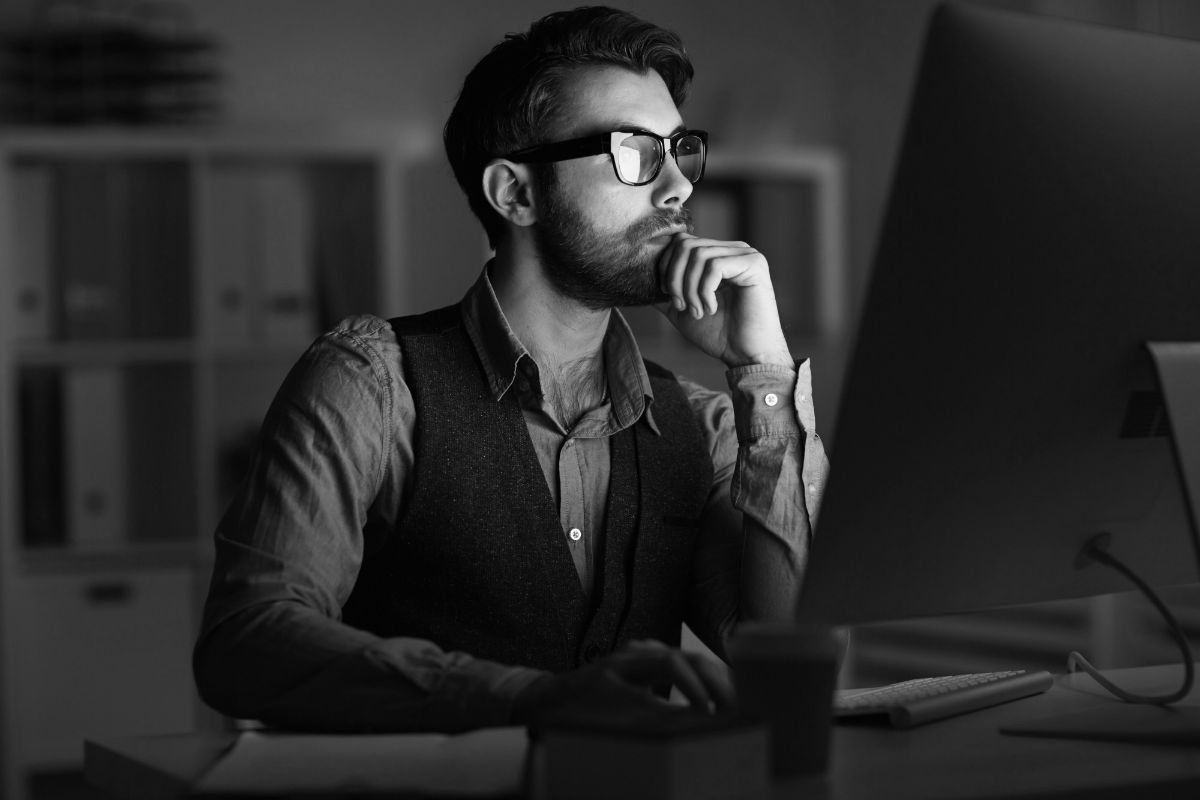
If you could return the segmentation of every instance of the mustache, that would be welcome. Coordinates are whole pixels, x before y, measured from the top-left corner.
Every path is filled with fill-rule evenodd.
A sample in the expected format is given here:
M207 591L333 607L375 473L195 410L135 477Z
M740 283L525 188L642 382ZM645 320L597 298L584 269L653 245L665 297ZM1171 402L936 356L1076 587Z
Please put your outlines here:
M693 229L693 222L691 212L685 208L681 208L675 211L655 213L631 226L628 231L628 238L632 241L640 242L668 229L683 226L689 234Z

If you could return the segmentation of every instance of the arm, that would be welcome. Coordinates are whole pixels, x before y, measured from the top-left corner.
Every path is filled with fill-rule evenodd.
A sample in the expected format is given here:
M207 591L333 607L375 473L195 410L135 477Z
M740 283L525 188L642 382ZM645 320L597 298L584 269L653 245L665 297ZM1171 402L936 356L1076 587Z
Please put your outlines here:
M741 620L789 620L793 618L821 492L829 464L811 418L812 405L807 361L795 369L770 366L744 367L726 373L733 397L685 382L692 406L709 442L714 466L714 479L703 517L687 622L697 636L717 654L724 656L724 641ZM775 394L778 402L768 406L765 397Z
M444 652L429 641L399 638L384 639L341 623L340 610L354 585L365 548L377 545L395 527L412 464L412 400L400 377L399 350L389 327L381 320L366 318L348 322L318 341L292 370L267 414L253 466L217 531L215 565L201 633L194 654L195 677L203 699L223 713L290 727L347 730L454 730L509 723L514 697L542 673L480 660L463 653Z
M689 397L710 443L715 471L714 483L703 521L695 585L689 605L689 625L718 654L724 654L723 641L740 620L793 619L813 526L828 467L823 446L815 430L809 363L794 364L783 337L766 258L742 242L721 242L683 234L676 237L660 259L660 281L672 304L663 311L689 342L726 363L732 398L692 386Z

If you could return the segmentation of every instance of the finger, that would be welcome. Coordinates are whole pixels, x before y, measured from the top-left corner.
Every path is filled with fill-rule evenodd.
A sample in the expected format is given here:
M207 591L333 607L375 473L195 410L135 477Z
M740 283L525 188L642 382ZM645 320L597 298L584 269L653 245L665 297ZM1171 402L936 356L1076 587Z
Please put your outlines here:
M689 657L696 672L704 682L708 692L714 701L716 710L721 711L733 710L737 706L736 695L731 672L724 663L699 653L690 653Z
M686 308L682 285L684 272L692 242L698 238L683 232L673 237L671 241L660 257L659 264L660 290L670 298L671 303L675 310L683 312Z
M692 236L685 238L681 234L664 260L662 270L662 289L671 297L674 309L681 313L689 313L693 318L698 319L703 316L703 307L698 300L696 289L699 274L705 267L707 254L713 252L707 249L724 244L712 240L702 239Z
M650 687L627 679L616 669L609 668L598 670L590 670L574 682L570 692L558 702L558 707L590 708L619 714L662 706L665 701L653 693Z
M703 307L704 311L711 315L716 313L718 308L717 290L725 277L723 269L725 266L724 262L729 256L717 256L709 261L705 268L701 273L696 288L697 300Z
M649 686L671 685L676 687L691 706L708 711L715 705L723 705L727 699L724 689L714 685L717 694L709 690L709 682L720 683L709 675L702 676L694 665L690 655L656 642L642 646L632 645L614 663L614 667L627 682Z
M705 314L715 314L718 308L717 292L723 281L739 276L750 267L750 263L741 257L757 252L752 249L726 243L696 244L691 250L684 278L685 298L694 318L699 319Z
M680 651L672 651L668 657L672 682L692 707L707 711L711 711L716 704L714 696L710 691L708 683L697 669L692 659Z
M710 263L712 248L704 245L696 245L690 249L683 277L683 292L687 307L693 318L698 320L703 317L705 309L699 291L699 287L705 272L711 268Z
M637 640L631 640L625 645L625 649L630 650L637 650L659 652L670 650L669 646L660 640L654 639L639 639Z

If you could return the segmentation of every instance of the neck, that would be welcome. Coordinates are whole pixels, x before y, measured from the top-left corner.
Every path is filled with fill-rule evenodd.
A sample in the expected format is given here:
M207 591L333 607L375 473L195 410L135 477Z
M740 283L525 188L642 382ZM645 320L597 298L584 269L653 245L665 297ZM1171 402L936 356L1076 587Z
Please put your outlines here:
M534 355L539 367L546 402L554 411L557 418L566 430L570 430L583 415L606 402L608 396L606 375L602 355L598 355L563 363L555 363L540 359Z
M509 325L538 365L547 402L553 407L561 424L568 429L587 411L603 403L607 396L607 382L603 354L603 344L611 316L611 309L594 310L563 296L547 281L541 263L532 258L518 258L510 248L500 247L497 252L490 275L492 285Z
M492 285L504 314L517 336L539 363L565 364L599 356L611 316L611 309L592 309L560 294L546 278L543 266L534 255L520 252L518 248L502 246L498 249L490 275Z

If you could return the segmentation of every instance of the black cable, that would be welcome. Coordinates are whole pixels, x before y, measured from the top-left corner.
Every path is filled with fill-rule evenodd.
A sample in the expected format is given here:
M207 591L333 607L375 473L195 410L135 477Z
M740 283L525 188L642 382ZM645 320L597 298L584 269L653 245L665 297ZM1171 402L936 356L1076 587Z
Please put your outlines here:
M1176 692L1165 695L1142 695L1126 691L1108 679L1078 651L1073 651L1069 654L1067 664L1068 672L1077 672L1080 668L1116 697L1126 702L1143 704L1168 705L1186 697L1191 690L1194 680L1194 664L1191 650L1184 632L1174 616L1152 588L1123 563L1105 549L1102 543L1108 540L1105 534L1091 540L1085 547L1084 554L1119 571L1138 587L1153 604L1168 624L1182 650L1185 673L1183 684Z

